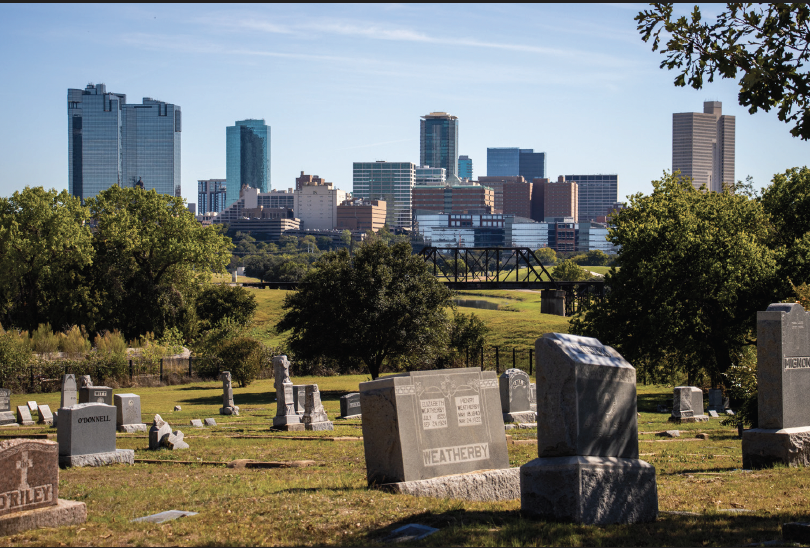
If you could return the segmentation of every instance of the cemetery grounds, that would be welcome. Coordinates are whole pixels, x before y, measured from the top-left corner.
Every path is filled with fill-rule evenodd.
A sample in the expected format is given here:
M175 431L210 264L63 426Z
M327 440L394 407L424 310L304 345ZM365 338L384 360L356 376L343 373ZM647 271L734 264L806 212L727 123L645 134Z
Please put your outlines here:
M781 539L781 523L808 520L810 480L805 469L780 467L752 472L742 470L741 444L735 427L721 425L718 418L706 423L674 425L666 422L669 414L656 412L658 405L671 406L672 386L638 386L640 457L656 467L660 515L655 523L617 526L586 526L521 519L519 501L484 503L394 495L366 488L361 420L334 420L339 414L339 396L356 390L369 376L297 377L292 367L294 384L318 383L325 409L336 426L333 432L270 432L276 409L273 379L259 380L244 388L233 387L235 403L241 408L239 417L218 415L222 400L222 382L212 381L165 387L122 389L140 394L144 422L159 413L173 428L184 431L190 450L149 452L147 433L117 435L118 449L135 449L136 465L60 470L59 497L87 503L88 521L78 526L37 530L0 538L0 546L157 545L386 545L385 538L395 528L416 522L441 531L412 544L428 546L537 545L578 546L714 546L739 545ZM540 314L534 295L515 292L511 299L479 293L474 297L507 302L504 310L475 310L494 330L490 338L510 345L549 331L566 331L565 319ZM537 456L536 429L508 430L510 466L519 467ZM278 335L267 329L281 296L264 289L256 330L270 339ZM200 514L160 524L130 523L132 519L172 509L192 511ZM238 459L280 463L314 461L311 465L267 468L228 468L227 464ZM58 409L60 393L12 396L12 409L31 399ZM0 435L56 436L52 428L35 426L0 429ZM219 425L200 429L189 427L190 420L214 417ZM669 438L658 433L678 429L681 437ZM695 437L699 433L709 434L706 440Z

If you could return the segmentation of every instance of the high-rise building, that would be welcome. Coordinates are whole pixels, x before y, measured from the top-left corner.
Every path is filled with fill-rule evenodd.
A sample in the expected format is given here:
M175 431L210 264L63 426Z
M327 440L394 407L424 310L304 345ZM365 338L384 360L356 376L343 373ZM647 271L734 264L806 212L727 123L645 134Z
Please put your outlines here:
M673 172L679 169L682 175L691 177L696 188L706 185L707 190L720 192L724 186L733 185L735 181L735 116L722 115L722 102L708 101L704 103L704 113L673 113L672 166Z
M494 206L494 191L489 187L470 183L464 184L455 177L451 177L445 185L422 185L414 187L412 193L412 209L415 215L417 211L450 213L491 214Z
M385 201L387 206L386 221L389 227L397 227L410 228L412 223L411 218L411 200L415 174L415 164L408 162L395 162L378 161L374 162L353 162L353 197L358 198Z
M434 112L421 117L420 124L420 166L428 166L445 168L447 177L457 175L458 165L458 118L443 112Z
M333 183L324 181L316 177L319 181L304 182L294 193L294 207L295 217L301 220L301 228L307 230L331 230L337 226L337 206L346 200L346 192L333 187ZM304 177L303 171L300 177Z
M517 147L498 147L494 148L487 148L487 177L512 176L518 176L520 168L520 149Z
M467 155L459 156L458 163L458 175L459 179L464 179L473 180L473 164L472 160Z
M447 178L446 170L443 168L439 168L426 166L415 167L415 179L414 181L415 185L443 185Z
M243 188L249 187L258 189L260 193L268 192L271 188L271 156L270 152L271 138L271 128L265 124L264 119L248 119L235 122L235 126L226 127L226 168L227 190L226 207L237 201Z
M482 176L478 178L478 183L492 188L494 192L494 213L503 213L504 204L503 197L503 188L505 184L512 183L525 183L524 178L518 175L513 176Z
M545 185L544 208L545 209L544 216L546 222L554 222L560 219L572 219L572 223L578 223L578 186L576 182L567 182L564 176L559 176L558 182Z
M224 210L225 206L226 183L226 179L211 179L207 180L198 180L198 206L201 214L212 213L218 213Z
M546 178L546 152L536 152L532 149L519 149L519 169L518 174L524 177L527 181L531 181L536 178Z
M144 97L142 104L126 104L126 94L108 93L104 84L88 84L85 89L68 89L68 134L69 188L70 193L84 200L115 184L153 189L160 193L179 196L181 187L181 111L180 106Z
M600 217L604 217L611 207L618 199L618 174L577 175L564 175L564 180L576 182L578 186L578 218L580 223L595 221Z

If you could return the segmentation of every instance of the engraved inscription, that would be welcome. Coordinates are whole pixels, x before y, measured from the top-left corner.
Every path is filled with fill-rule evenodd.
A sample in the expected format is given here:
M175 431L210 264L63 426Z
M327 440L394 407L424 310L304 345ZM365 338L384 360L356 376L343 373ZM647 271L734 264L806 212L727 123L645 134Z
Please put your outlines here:
M810 368L810 357L790 357L788 358L784 358L784 369L797 369Z
M489 459L489 450L488 443L477 443L475 444L433 449L426 449L422 451L424 464L426 466L436 466L444 464L482 460Z
M33 504L45 502L51 502L53 499L53 494L52 485L44 485L31 488L26 485L25 488L17 490L0 493L0 511L4 511L9 509L20 508Z
M398 395L412 395L416 393L415 386L411 385L407 385L403 386L395 386L395 393Z
M360 402L358 401L352 401L351 403L350 401L348 407L351 408L356 407L360 407Z
M470 426L483 424L482 423L480 404L478 395L474 395L470 396L455 397L456 408L459 426Z
M580 353L585 354L591 354L599 356L607 357L611 358L615 357L603 349L598 347L579 345L571 345L574 349Z
M422 416L423 429L428 430L432 429L445 428L448 426L446 408L444 399L425 399L420 401Z

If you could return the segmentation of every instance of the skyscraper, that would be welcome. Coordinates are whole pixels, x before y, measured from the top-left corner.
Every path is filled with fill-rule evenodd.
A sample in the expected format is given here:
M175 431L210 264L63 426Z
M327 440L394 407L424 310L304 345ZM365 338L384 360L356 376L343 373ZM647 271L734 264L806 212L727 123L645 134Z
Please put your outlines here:
M597 218L606 216L618 199L618 174L599 174L595 175L565 175L564 180L578 183L578 206L579 222L588 222L597 220Z
M219 213L225 209L224 205L226 193L226 179L211 179L209 180L198 180L198 200L197 204L201 214L211 213L214 212Z
M487 176L523 176L526 181L531 181L536 178L546 178L546 152L536 152L532 149L521 149L517 147L495 147L487 149Z
M459 179L464 179L473 180L473 164L472 159L465 155L461 155L463 156L459 156L458 163L458 175Z
M519 170L518 175L523 176L526 181L529 182L536 178L546 178L546 152L536 152L532 149L519 149Z
M420 124L420 166L442 167L446 169L446 174L448 178L452 175L457 175L458 167L458 118L443 112L434 112L421 117ZM389 203L389 212L391 211Z
M239 199L241 190L245 187L257 188L261 194L267 192L271 189L271 178L270 174L271 160L270 149L271 139L271 128L265 124L264 119L249 119L235 122L235 126L226 127L226 172L227 188L226 207L235 202Z
M393 162L378 161L374 162L353 162L353 197L374 200L384 200L387 206L386 221L389 227L411 227L411 208L412 190L414 186L415 167L413 163L407 162Z
M672 166L673 172L679 169L682 175L692 177L694 186L699 189L704 183L709 191L721 191L724 185L732 185L735 181L735 116L722 115L722 102L706 101L704 105L704 113L673 113Z
M142 105L126 104L126 94L108 93L104 84L88 84L85 89L68 89L68 130L69 192L84 200L113 185L133 186L137 184L164 194L180 195L181 110L179 106L144 97Z

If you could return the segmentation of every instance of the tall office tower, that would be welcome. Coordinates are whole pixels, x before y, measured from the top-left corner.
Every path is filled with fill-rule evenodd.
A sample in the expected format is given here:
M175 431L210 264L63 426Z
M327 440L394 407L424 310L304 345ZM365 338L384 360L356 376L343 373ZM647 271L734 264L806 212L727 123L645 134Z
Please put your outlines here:
M219 213L225 209L224 205L226 194L226 179L211 179L209 180L198 180L198 208L201 214L212 213L214 212Z
M436 168L428 166L415 167L415 179L414 181L415 185L443 185L447 179L446 170L443 168Z
M522 182L504 183L502 187L502 201L503 199L502 211L504 215L515 215L519 217L531 218L533 185Z
M434 112L421 117L420 124L420 166L440 167L445 168L447 177L457 175L458 165L458 118L443 112Z
M397 227L410 228L412 224L411 215L411 203L415 174L415 164L408 162L393 162L378 161L374 162L353 162L353 197L374 200L384 200L387 206L386 221L389 227Z
M126 94L107 93L105 84L88 84L85 89L68 89L68 133L69 193L84 200L91 197L115 184L122 184L122 151L121 130L123 118L123 107L126 102Z
M261 194L271 189L271 178L270 174L271 160L270 148L271 142L271 128L265 124L264 119L248 119L235 122L235 126L226 127L226 169L227 189L226 208L238 200L242 189L246 187L257 188Z
M600 217L604 217L611 206L618 201L618 174L598 174L596 175L565 175L564 180L578 183L578 196L579 222L586 222L595 221Z
M179 106L144 97L142 104L126 104L126 94L107 93L105 84L89 84L85 89L68 89L69 171L69 187L71 194L84 200L115 184L153 189L162 194L180 196L181 142L181 110Z
M536 178L545 178L547 170L546 161L546 152L536 152L532 149L519 149L519 169L518 174L522 176L528 181L532 181Z
M459 156L458 163L458 175L459 179L464 179L473 180L473 164L472 159L465 155L461 155L463 156Z
M487 177L506 176L518 176L520 169L520 149L516 147L502 147L498 148L487 148Z
M521 176L517 175L515 176L479 176L478 181L479 184L488 186L494 190L495 201L494 204L494 213L503 213L504 202L503 191L504 185L508 183L525 183L526 181Z
M706 101L704 105L704 113L673 113L672 171L680 170L681 174L692 177L694 186L699 189L704 183L709 191L722 191L724 185L733 185L735 181L735 116L722 115L722 102Z
M125 104L123 108L122 137L122 151L123 184L127 186L143 185L145 189L155 189L158 193L181 196L181 111L179 106L148 98L143 98L142 105Z
M573 218L573 223L578 223L578 184L575 182L568 182L564 176L559 176L558 182L545 185L544 210L545 222L554 222L559 219Z

